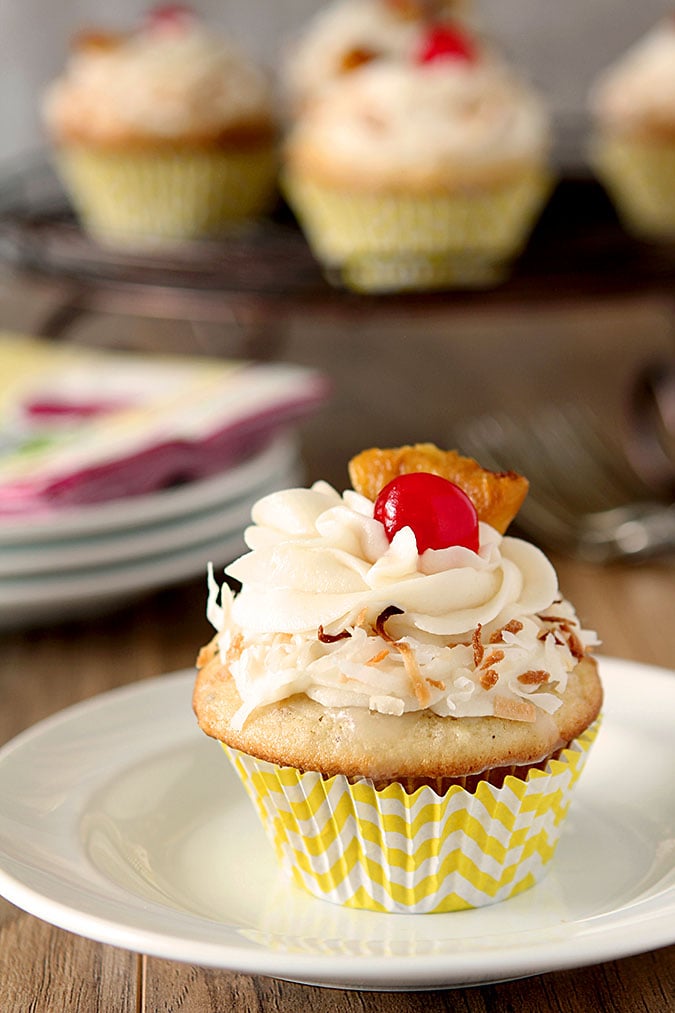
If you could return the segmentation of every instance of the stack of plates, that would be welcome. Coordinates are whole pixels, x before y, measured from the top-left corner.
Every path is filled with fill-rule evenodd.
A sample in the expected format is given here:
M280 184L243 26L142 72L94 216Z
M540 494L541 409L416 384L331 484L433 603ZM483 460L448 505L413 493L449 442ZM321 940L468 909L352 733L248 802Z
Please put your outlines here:
M224 473L153 493L95 505L63 509L49 517L0 518L0 628L7 629L98 613L147 591L206 573L208 561L220 568L244 550L243 530L249 522L252 503L269 492L300 484L302 475L296 438L286 435L277 437L262 450Z

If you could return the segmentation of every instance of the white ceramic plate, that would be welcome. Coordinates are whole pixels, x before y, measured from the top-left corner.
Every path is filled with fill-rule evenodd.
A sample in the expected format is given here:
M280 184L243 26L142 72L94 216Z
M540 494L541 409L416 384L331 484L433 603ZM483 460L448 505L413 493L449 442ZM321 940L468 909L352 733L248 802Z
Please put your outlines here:
M212 562L215 567L223 566L245 550L243 531L246 520L242 515L233 526L228 518L220 527L217 523L209 534L187 544L178 543L174 550L83 570L0 581L0 630L11 629L97 614L131 601L136 597L153 589L203 574L205 579L207 562ZM283 485L298 484L299 473L291 469L286 476Z
M300 475L299 461L292 469L285 460L284 467L275 469L267 474L263 483L252 487L235 500L224 500L206 509L145 526L101 532L90 536L24 545L3 546L0 550L0 603L17 590L21 592L27 582L48 577L60 580L78 570L86 570L131 562L217 538L235 530L243 530L250 520L251 507L256 500L267 493L292 484Z
M217 745L197 730L190 705L193 674L187 671L136 684L75 706L25 732L0 750L0 892L13 903L56 925L103 942L172 959L321 985L392 990L437 988L492 982L611 959L669 944L675 937L675 876L671 849L675 810L672 776L675 760L672 715L675 709L675 673L619 660L600 659L606 692L605 723L585 770L551 870L543 882L520 896L489 908L442 915L406 916L350 911L306 895L282 879L250 804Z
M194 544L216 539L233 530L242 531L249 521L252 502L266 491L262 489L253 498L231 506L144 530L118 534L108 538L99 537L89 540L83 540L13 553L4 548L0 554L0 603L11 600L17 592L22 596L24 591L45 583L61 586L72 579L81 580L83 576L94 574L100 577L101 569L129 564Z
M242 496L250 489L265 481L270 474L289 467L297 452L297 441L291 436L285 434L277 437L261 450L234 467L204 479L145 495L79 507L65 508L50 517L38 516L19 519L0 516L0 545L33 545L38 542L50 542L150 525L189 514Z

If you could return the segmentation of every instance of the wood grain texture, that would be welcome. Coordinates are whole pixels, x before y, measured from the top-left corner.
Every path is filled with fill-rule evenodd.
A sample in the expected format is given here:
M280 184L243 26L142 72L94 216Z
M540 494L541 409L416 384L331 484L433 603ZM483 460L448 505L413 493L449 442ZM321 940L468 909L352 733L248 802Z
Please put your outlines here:
M0 1008L3 1013L68 1013L72 1011L90 1012L109 1010L115 1013L137 1013L137 998L138 958L133 954L96 943L55 928L0 900Z
M372 1013L537 1013L587 1013L590 1009L617 1013L671 1013L675 1008L675 950L674 946L642 955L580 969L561 971L516 981L464 989L395 993L325 989L266 978L257 978L213 970L190 968L155 959L146 960L143 1013L160 1010L170 1013L217 1013L228 1010L250 1013Z

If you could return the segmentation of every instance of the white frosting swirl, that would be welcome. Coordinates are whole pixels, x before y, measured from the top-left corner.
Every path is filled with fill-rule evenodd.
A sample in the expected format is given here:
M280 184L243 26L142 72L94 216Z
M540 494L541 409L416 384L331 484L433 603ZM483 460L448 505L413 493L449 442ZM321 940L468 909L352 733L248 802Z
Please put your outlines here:
M420 174L427 178L437 174L453 176L468 173L472 179L481 167L540 162L547 154L549 143L549 119L542 101L499 60L486 56L474 62L457 59L440 59L424 64L383 61L369 64L344 78L312 104L291 133L289 143L290 158L306 158L332 166L333 173L355 173L363 180L371 176L394 181Z
M272 493L257 503L245 538L252 551L228 566L226 573L243 584L236 598L224 585L222 608L217 605L218 585L212 582L208 617L221 632L218 644L244 702L237 719L241 722L257 707L301 692L327 706L357 706L394 715L427 707L439 714L461 716L494 714L496 699L527 701L550 713L557 708L579 646L595 643L594 635L581 630L571 605L559 599L556 572L539 549L521 540L504 536L481 522L479 552L459 546L418 553L413 530L403 527L390 544L369 500L350 490L341 495L322 481L309 488ZM377 617L391 605L402 611L377 629ZM328 643L318 635L319 627L332 637L345 631L342 638ZM518 678L532 672L546 674L546 679Z
M206 31L196 22L177 31L141 30L109 47L82 46L74 51L63 76L52 84L45 95L43 113L47 125L58 136L85 137L102 143L111 143L136 137L151 137L159 140L190 137L208 138L221 132L271 120L270 88L264 74L230 42Z
M283 83L291 104L297 111L345 72L345 60L355 53L371 54L373 58L411 60L419 47L421 26L431 13L441 20L451 16L453 23L464 18L464 3L459 0L436 0L435 4L420 5L420 13L416 16L405 8L405 4L398 5L390 0L335 0L318 12L305 29L289 47L283 63Z
M675 131L675 18L671 17L651 30L600 76L591 91L590 102L592 111L604 125L629 133L642 128Z

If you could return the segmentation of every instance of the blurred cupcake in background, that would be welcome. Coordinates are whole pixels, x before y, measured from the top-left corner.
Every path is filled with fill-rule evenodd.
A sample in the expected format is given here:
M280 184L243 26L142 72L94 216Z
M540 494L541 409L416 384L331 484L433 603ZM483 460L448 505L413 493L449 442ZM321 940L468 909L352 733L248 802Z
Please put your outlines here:
M675 239L675 16L670 16L655 27L597 79L591 92L590 104L595 126L591 150L591 162L596 173L607 189L627 229L637 235L649 239Z
M465 27L443 21L416 25L414 42L407 57L374 59L335 81L305 107L289 134L284 153L283 185L314 252L332 280L361 291L388 291L489 285L501 280L524 245L549 192L549 117L543 101L498 55Z
M470 5L467 0L334 0L321 9L288 47L281 69L282 82L290 115L296 115L328 85L367 63L381 59L412 59L419 45L420 26L430 22L441 23L448 21L456 22L468 16Z
M174 4L153 9L142 26L130 33L82 32L75 40L65 73L47 89L43 105L43 118L55 149L57 166L84 228L106 245L133 247L217 235L229 226L263 213L274 200L277 165L277 134L270 86L265 74L230 41L209 31L189 9Z

